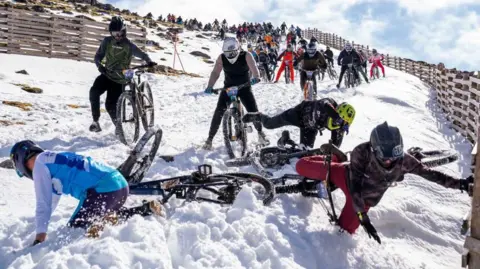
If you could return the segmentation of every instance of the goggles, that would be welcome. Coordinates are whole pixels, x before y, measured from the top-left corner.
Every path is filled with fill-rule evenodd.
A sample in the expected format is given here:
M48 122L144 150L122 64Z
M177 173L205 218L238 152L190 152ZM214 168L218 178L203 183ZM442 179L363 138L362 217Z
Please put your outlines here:
M224 54L226 58L230 59L235 58L238 54L238 50L235 50L231 51L226 51L222 53Z
M122 31L112 31L111 34L112 36L117 37L121 37L122 35Z

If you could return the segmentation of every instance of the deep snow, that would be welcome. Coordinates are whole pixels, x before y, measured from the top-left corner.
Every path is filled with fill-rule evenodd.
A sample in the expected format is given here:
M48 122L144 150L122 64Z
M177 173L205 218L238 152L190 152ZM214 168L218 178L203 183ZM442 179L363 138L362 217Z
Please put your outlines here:
M64 197L53 215L47 242L34 247L29 247L34 238L34 195L32 182L26 179L19 180L13 170L0 170L0 268L292 268L459 268L464 237L459 234L461 219L468 208L469 198L459 191L444 189L417 176L407 175L404 182L389 190L379 205L369 214L382 239L382 246L370 239L360 227L355 236L337 233L337 229L329 224L325 213L317 201L296 195L280 195L266 208L255 197L251 189L245 188L232 206L226 207L205 203L188 203L174 199L166 205L166 219L135 217L121 225L107 228L100 239L86 239L82 231L69 229L64 226L77 204L76 200ZM73 61L0 54L0 100L28 102L34 104L30 111L23 111L18 108L0 104L0 120L21 121L26 125L1 126L0 131L0 160L8 158L10 147L20 139L33 139L45 148L61 151L75 151L116 166L126 158L128 149L116 139L107 114L102 112L101 123L104 131L98 134L87 131L91 120L88 96L89 89L98 74L94 64ZM188 53L195 50L206 52L215 59L220 51L220 42L194 37L198 33L188 32L182 35L183 44L179 44L178 50L186 71L201 74L202 78L144 75L150 81L155 97L156 123L165 131L159 154L175 154L176 161L171 164L157 158L146 180L188 174L200 164L211 164L215 172L238 171L254 172L253 168L229 169L223 164L227 159L220 130L214 141L214 150L210 152L199 149L206 137L218 96L203 94L212 65ZM416 77L386 67L387 78L352 89L335 89L336 82L327 80L319 84L319 97L331 97L339 101L348 101L356 108L357 116L341 148L346 151L367 140L372 128L385 120L401 129L406 147L419 146L428 149L456 149L461 155L460 161L440 168L445 172L458 177L469 175L471 145L452 130L435 102L434 93ZM253 86L260 111L273 115L299 103L302 97L298 86L281 83ZM166 49L150 55L160 64L171 65L173 60L173 44L152 35ZM23 83L43 88L44 93L37 95L24 92L11 83ZM271 141L276 142L283 129L265 130ZM274 175L295 172L294 162ZM344 204L343 194L335 193L337 209ZM327 142L330 134L317 138L316 145ZM288 128L296 141L299 133L296 128ZM141 198L133 196L128 205L138 204ZM31 75L14 74L21 69L26 69ZM67 104L80 105L75 110Z

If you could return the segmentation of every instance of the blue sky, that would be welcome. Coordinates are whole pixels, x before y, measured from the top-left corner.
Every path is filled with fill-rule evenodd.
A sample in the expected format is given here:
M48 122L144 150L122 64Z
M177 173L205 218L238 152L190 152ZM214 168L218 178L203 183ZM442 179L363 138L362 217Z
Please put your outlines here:
M128 8L141 14L151 12L156 16L171 13L181 15L186 19L194 17L205 22L226 18L230 24L246 21L270 21L278 25L284 21L288 24L300 25L302 27L315 27L322 31L334 33L357 43L374 47L382 53L418 60L422 60L436 64L443 61L449 69L455 67L463 70L476 71L480 70L480 0L241 0L178 0L174 1L160 0L106 0L120 8Z

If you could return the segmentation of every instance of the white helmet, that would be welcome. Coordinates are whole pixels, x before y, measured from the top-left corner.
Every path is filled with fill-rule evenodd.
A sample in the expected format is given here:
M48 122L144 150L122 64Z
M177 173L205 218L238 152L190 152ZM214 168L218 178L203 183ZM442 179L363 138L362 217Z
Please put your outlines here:
M347 52L351 52L353 48L351 44L348 42L346 42L344 47Z
M240 52L240 47L238 41L235 39L237 38L230 37L226 38L225 38L222 49L224 55L231 64L234 64L237 60L239 56Z
M311 57L312 57L316 54L317 50L317 47L315 43L312 43L308 44L308 45L306 49L307 54Z

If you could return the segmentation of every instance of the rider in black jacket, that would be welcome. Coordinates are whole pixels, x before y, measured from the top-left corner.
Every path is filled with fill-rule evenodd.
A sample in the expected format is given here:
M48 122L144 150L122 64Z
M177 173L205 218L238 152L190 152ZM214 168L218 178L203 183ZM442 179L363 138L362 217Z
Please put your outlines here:
M338 57L337 61L338 65L341 65L341 70L338 84L336 85L338 89L339 88L342 81L343 76L345 72L348 68L348 64L352 63L354 71L355 79L359 79L358 71L354 68L362 63L360 61L360 56L353 48L351 44L347 42L345 46L344 50L342 50ZM366 78L367 83L370 82Z
M334 145L340 147L345 132L347 132L355 117L355 109L349 104L344 102L339 105L332 98L325 98L313 101L304 101L298 105L272 117L259 113L247 113L242 120L244 122L261 122L264 127L268 129L274 129L286 126L295 126L300 128L300 143L305 146L313 148L318 130L321 135L323 130L327 129L331 131L331 138Z

